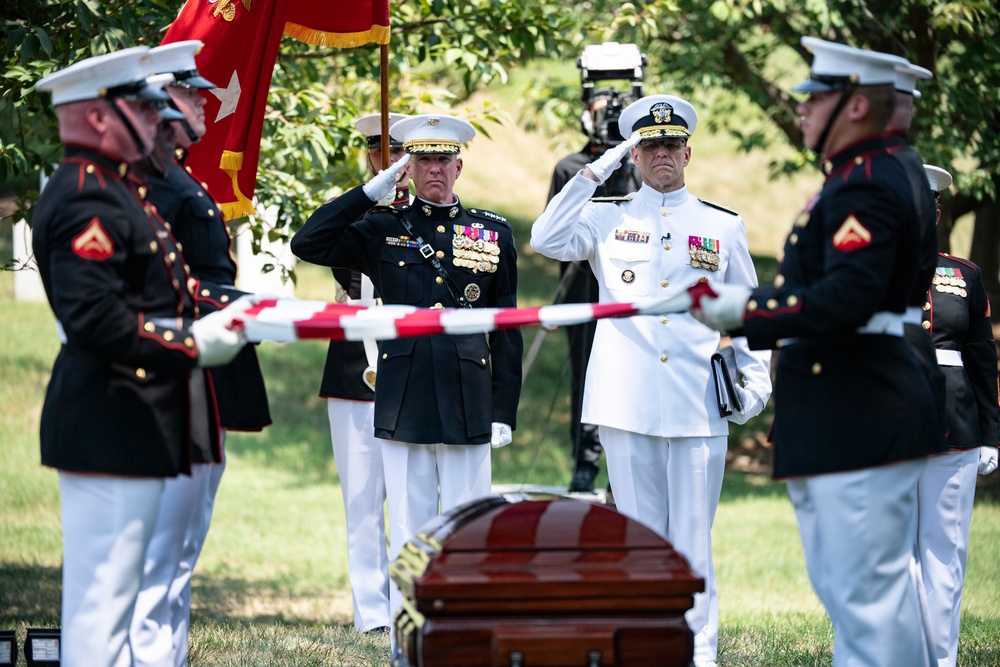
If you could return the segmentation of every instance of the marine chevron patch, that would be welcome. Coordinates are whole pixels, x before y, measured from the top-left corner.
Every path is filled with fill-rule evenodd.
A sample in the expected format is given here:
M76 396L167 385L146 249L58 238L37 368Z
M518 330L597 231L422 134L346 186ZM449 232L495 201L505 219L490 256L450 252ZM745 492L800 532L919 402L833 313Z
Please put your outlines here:
M852 213L841 225L833 237L833 247L837 250L845 252L849 252L869 246L872 240L871 233Z
M103 227L98 217L95 216L84 230L72 240L71 247L74 253L83 259L100 261L110 258L114 252L114 243Z

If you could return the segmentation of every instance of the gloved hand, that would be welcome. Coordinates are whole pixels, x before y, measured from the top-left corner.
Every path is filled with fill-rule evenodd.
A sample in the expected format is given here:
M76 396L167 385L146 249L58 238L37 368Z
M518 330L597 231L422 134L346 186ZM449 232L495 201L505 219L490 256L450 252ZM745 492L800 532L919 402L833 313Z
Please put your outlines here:
M978 475L987 475L997 469L998 465L998 448L990 446L981 446L978 467Z
M743 406L743 411L735 411L727 418L733 423L742 425L761 412L764 406L762 402L755 392L736 384L734 388L738 398Z
M396 186L400 173L403 169L409 160L410 154L405 154L402 158L385 169L380 172L363 186L363 190L370 200L382 204L382 201L388 197L394 197ZM391 203L391 198L387 203Z
M690 311L694 317L707 326L721 332L726 332L739 328L742 324L746 304L752 291L749 287L744 285L726 284L711 285L718 297L703 296L700 300L700 308L693 306Z
M493 449L500 448L512 442L512 431L509 425L502 423L494 422L492 425L492 432L490 444Z
M198 354L198 366L203 368L224 365L232 361L246 343L246 338L242 331L233 326L237 317L253 303L248 299L244 301L242 297L226 308L211 313L194 321L191 326L191 331L196 343Z
M620 144L609 149L599 158L586 166L585 170L589 170L596 179L598 183L603 184L620 165L623 157L628 153L631 148L639 143L641 139L639 131L634 131L629 138Z

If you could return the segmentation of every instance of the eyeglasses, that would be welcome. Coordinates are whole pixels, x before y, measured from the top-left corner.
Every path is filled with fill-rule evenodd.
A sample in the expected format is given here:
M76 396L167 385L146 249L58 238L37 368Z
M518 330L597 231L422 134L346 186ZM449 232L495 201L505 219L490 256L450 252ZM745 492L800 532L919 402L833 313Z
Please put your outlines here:
M674 138L668 139L646 140L639 143L638 148L645 153L654 153L662 148L669 152L677 152L681 151L687 147L686 140Z

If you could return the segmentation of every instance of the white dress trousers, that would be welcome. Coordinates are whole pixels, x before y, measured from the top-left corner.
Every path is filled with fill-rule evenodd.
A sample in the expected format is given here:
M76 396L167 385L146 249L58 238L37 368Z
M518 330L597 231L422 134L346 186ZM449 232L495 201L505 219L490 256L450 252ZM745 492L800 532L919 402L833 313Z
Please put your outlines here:
M926 667L929 663L924 615L913 564L916 540L917 482L927 463L926 458L854 471L795 478L787 482L788 492L796 513L808 573L814 589L827 611L835 632L833 667Z
M932 664L936 667L956 667L957 660L962 592L967 560L969 536L976 487L979 449L951 451L928 459L927 465L918 482L918 525L917 534L918 556L928 608L928 622L932 635Z
M348 564L352 590L355 630L362 632L385 626L390 626L388 562L385 527L385 511L386 489L382 455L382 441L373 436L374 402L329 398L327 404L333 451L340 480L346 519Z
M192 465L191 476L183 475L165 480L160 507L152 538L147 549L142 581L130 632L135 667L183 667L187 662L190 615L190 581L196 562L207 536L216 495L225 466L225 462L214 464L197 463Z
M727 438L723 436L696 438L659 438L601 426L599 432L605 451L609 479L618 511L642 523L670 542L675 549L687 559L693 572L705 579L705 592L694 595L694 606L684 615L694 635L694 664L713 663L717 656L718 622L718 597L712 553L711 529L719 502L724 475Z
M491 449L489 443L479 445L411 444L381 439L390 526L389 558L393 561L401 552L404 544L412 538L424 524L455 507L489 495L491 491ZM395 583L390 583L390 614L393 618L402 604L402 597ZM395 633L391 639L395 647Z
M131 478L76 474L59 471L63 541L63 561L60 662L63 667L130 667L133 663L129 632L143 571L146 549L153 532L164 482L163 478Z

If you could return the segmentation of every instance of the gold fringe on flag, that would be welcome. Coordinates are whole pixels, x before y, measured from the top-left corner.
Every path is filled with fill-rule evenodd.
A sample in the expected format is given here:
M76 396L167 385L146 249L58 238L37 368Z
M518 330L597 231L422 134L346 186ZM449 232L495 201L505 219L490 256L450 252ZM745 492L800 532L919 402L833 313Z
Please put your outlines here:
M227 221L256 214L252 201L241 192L238 181L238 174L243 165L244 152L224 151L220 160L220 168L231 177L233 191L238 201L219 204L220 210Z
M336 33L318 30L287 21L282 34L297 40L318 46L342 48L351 48L371 43L388 44L390 40L390 28L386 26L374 25L369 29L364 31L351 33Z

